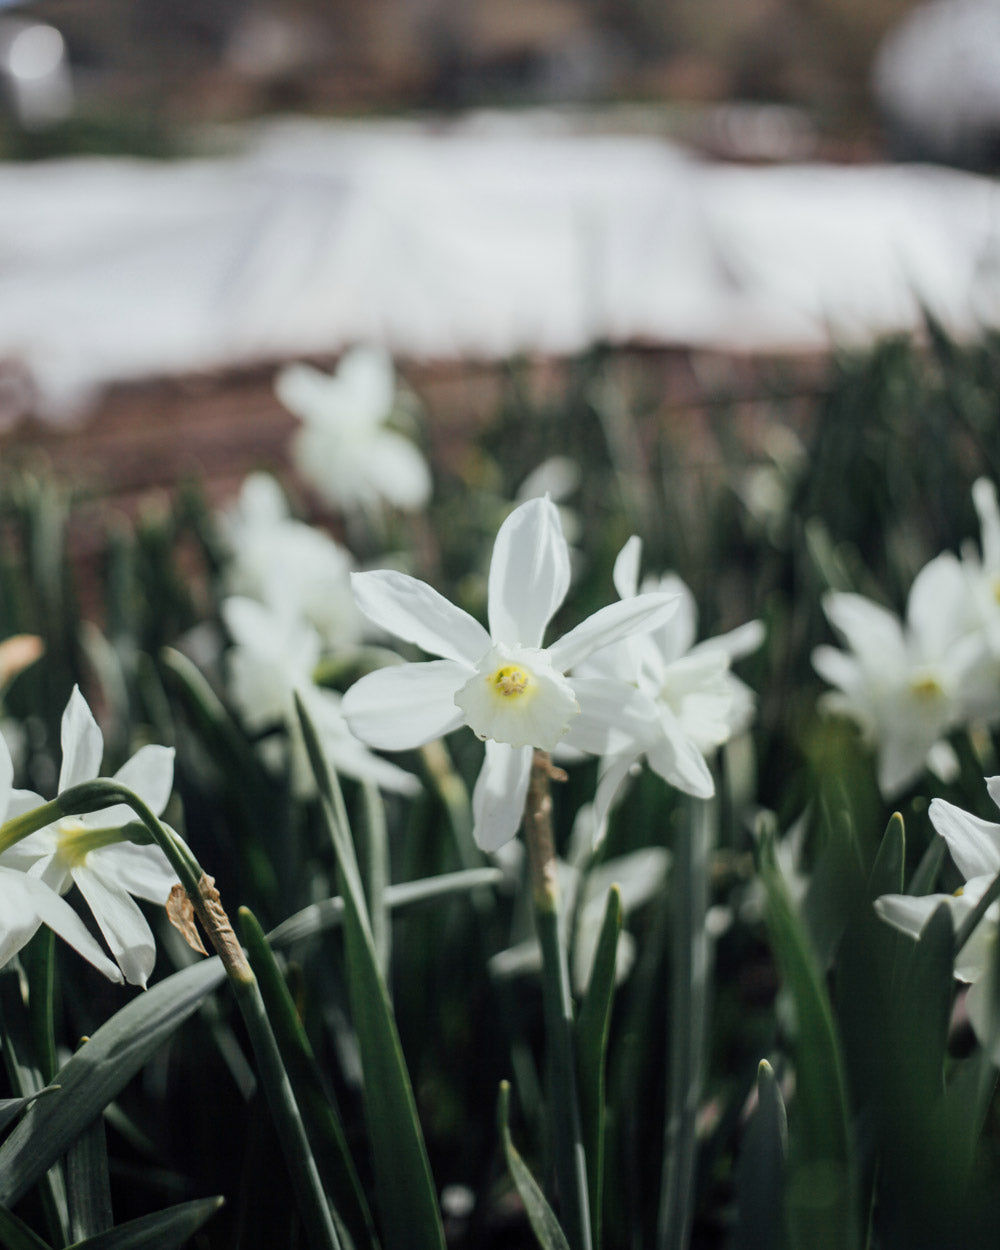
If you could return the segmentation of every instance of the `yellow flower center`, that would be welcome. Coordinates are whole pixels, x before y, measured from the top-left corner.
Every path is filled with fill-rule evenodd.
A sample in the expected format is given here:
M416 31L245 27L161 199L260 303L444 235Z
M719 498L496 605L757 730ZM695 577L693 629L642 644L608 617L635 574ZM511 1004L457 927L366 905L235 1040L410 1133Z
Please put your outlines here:
M513 664L509 664L499 668L486 679L488 683L494 692L506 698L516 697L525 693L532 686L534 679L528 670Z
M924 676L913 680L911 684L911 691L920 701L929 701L939 697L944 693L940 684L934 677Z

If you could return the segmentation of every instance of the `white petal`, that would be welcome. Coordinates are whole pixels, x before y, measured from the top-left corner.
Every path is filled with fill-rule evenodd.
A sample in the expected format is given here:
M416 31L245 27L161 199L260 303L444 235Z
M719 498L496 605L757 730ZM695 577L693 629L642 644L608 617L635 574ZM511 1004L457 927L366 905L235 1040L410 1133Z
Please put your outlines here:
M760 648L766 638L766 627L763 621L753 620L724 634L715 636L698 645L695 650L710 648L723 650L732 661L751 654Z
M929 814L932 824L945 840L955 864L966 879L1000 873L1000 825L983 820L937 797L930 803Z
M563 741L567 745L592 754L617 754L633 742L645 742L657 730L658 710L654 702L634 687L614 678L573 676L569 681L580 707L580 715L574 718Z
M142 845L125 842L91 851L87 857L87 865L106 879L111 879L131 894L164 906L178 878L161 848L153 845Z
M42 882L15 871L0 868L0 894L3 922L0 931L0 966L25 945L42 922L51 928L104 975L114 982L121 982L122 974L97 943L75 911L57 894Z
M1000 509L998 505L996 488L993 482L986 478L980 478L973 483L972 490L973 503L980 520L982 557L985 568L992 571L1000 571Z
M468 679L469 673L465 667L450 660L438 660L383 668L363 677L348 690L343 699L342 709L353 734L370 745L387 750L403 750L418 746L449 733L462 724L462 715L454 700L455 693Z
M391 431L381 431L373 441L370 458L366 470L370 483L379 497L404 510L419 510L427 504L432 492L432 482L427 464L417 447L403 436Z
M641 539L637 535L633 535L626 542L615 561L613 572L613 582L621 600L628 599L636 596L638 592L639 573L642 545Z
M427 584L408 575L391 570L351 573L351 585L360 610L373 622L399 638L417 645L430 654L473 665L490 649L491 641L485 629L470 615L451 603Z
M486 742L485 758L473 792L474 836L479 847L486 852L495 851L515 836L522 820L533 755L532 747L517 748L490 740Z
M548 648L548 652L554 666L565 672L597 650L635 634L642 634L664 623L678 607L679 597L673 594L652 593L639 595L631 599L608 605L593 614Z
M714 778L699 748L683 730L673 713L667 708L662 708L660 724L661 735L654 744L647 747L647 758L651 768L667 782L686 793L702 799L710 798L715 794Z
M857 660L852 656L831 646L822 645L814 648L811 658L814 669L821 678L829 684L849 693L854 691L863 684L864 678L863 671Z
M115 882L100 875L87 865L80 865L73 870L73 878L88 904L118 964L129 983L145 987L155 962L155 942L150 928L138 906L126 891Z
M547 624L564 599L569 586L570 570L569 554L556 507L548 498L530 500L516 508L501 525L494 544L489 573L488 602L490 629L493 640L501 644L540 647Z
M78 686L74 687L63 715L61 730L62 760L58 789L60 793L73 786L96 778L99 774L103 751L103 736Z
M114 779L138 796L151 810L158 817L167 805L173 786L174 749L154 744L149 744L141 748L115 773ZM91 823L109 826L120 825L139 818L127 804L119 804L95 815Z
M918 937L933 914L942 903L948 903L950 896L943 894L935 894L916 897L900 894L887 894L876 899L874 905L876 913L883 919L901 931L913 937Z
M917 575L910 589L907 605L907 623L919 645L924 660L935 660L945 657L951 645L967 630L969 617L968 584L958 559L951 553L946 551L928 563Z
M823 597L822 604L829 621L843 636L851 649L859 656L867 669L897 672L906 655L906 644L901 624L893 613L858 594L832 591Z
M612 805L622 785L639 758L638 753L630 751L618 755L606 757L602 762L600 775L593 802L595 827L594 834L594 846L599 845L606 835L608 819Z

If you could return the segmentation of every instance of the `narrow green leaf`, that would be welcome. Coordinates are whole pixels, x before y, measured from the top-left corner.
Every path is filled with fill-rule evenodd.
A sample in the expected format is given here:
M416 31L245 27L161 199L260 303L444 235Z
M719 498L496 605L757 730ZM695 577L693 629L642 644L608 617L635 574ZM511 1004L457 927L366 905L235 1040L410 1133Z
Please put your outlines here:
M24 1097L5 1099L0 1099L0 1132L35 1100L43 1095L54 1092L58 1087L54 1085L44 1087L35 1093Z
M323 816L334 848L344 905L344 929L348 994L362 1061L364 1098L385 1242L390 1250L444 1250L444 1235L435 1187L386 985L380 971L355 853L339 787L323 753L316 731L304 706L297 700L298 711L311 763L317 779Z
M869 879L869 896L874 899L883 894L903 892L905 880L905 828L903 819L900 813L896 812L891 816L876 855Z
M520 1196L530 1223L540 1246L545 1250L570 1250L568 1241L542 1191L512 1141L509 1129L509 1103L510 1085L504 1080L500 1085L498 1117L502 1145L509 1172Z
M803 926L791 902L774 856L773 842L766 838L760 845L760 876L765 891L767 924L784 983L795 1009L796 1098L793 1113L788 1190L789 1220L792 1246L805 1250L851 1250L858 1245L859 1230L856 1175L850 1132L846 1083L841 1048L821 968Z
M36 1234L16 1216L5 1207L0 1206L0 1242L5 1250L51 1250L50 1245Z
M71 1235L75 1241L104 1232L112 1227L114 1222L112 1206L106 1140L103 1119L99 1115L79 1134L68 1150L66 1158L66 1179Z
M734 1250L778 1250L786 1243L786 1231L784 1226L787 1141L787 1121L784 1103L774 1071L766 1060L761 1060L758 1070L757 1085L757 1105L744 1135L739 1157L736 1180L738 1216Z
M366 1198L347 1144L340 1116L324 1084L311 1047L287 986L259 924L249 909L241 908L239 913L241 936L258 981L269 1019L287 1071L319 1172L336 1210L356 1245L376 1245L377 1238Z
M387 827L384 804L376 786L369 781L362 785L361 826L359 834L364 856L363 876L375 950L383 979L388 977L391 958L391 928L389 910L385 897L390 875Z
M132 1220L84 1241L77 1242L68 1250L180 1250L223 1204L223 1197L214 1197L190 1201Z
M180 971L137 996L95 1032L55 1076L59 1090L33 1103L0 1148L0 1204L12 1206L68 1148L72 1142L118 1093L164 1042L196 1010L203 997L225 979L220 962L214 958Z
M622 925L621 891L613 885L609 891L589 982L576 1022L578 1085L584 1148L586 1154L593 1240L595 1246L601 1246L602 1230L605 1116L605 1068L615 984L617 948Z

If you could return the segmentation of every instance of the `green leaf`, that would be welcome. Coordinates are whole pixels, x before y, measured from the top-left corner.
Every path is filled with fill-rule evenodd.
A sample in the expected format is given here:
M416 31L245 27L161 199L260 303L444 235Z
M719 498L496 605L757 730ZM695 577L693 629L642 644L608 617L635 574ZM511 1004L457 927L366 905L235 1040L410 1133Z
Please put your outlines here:
M76 1241L111 1229L114 1223L112 1208L106 1140L103 1119L99 1115L83 1130L69 1148L66 1158L66 1178L71 1234Z
M856 1174L849 1125L849 1108L841 1048L820 964L790 899L775 858L771 839L763 839L760 848L760 877L765 891L767 924L784 985L794 1006L796 1091L791 1137L788 1194L789 1223L793 1247L810 1250L851 1250L858 1245L859 1228Z
M223 1197L213 1197L190 1201L132 1220L84 1241L75 1242L68 1250L180 1250L189 1240L223 1204Z
M339 786L324 757L319 740L306 709L297 698L297 706L305 740L318 785L322 811L336 857L344 910L345 961L352 1020L357 1033L363 1072L364 1100L385 1242L389 1250L444 1250L444 1237L437 1197L387 988L380 971L360 875Z
M362 787L361 822L359 837L363 851L364 869L362 875L366 890L366 898L371 924L374 945L383 978L388 978L391 958L391 928L388 904L384 895L389 883L389 862L388 837L384 804L376 785L366 781Z
M785 1106L774 1071L766 1060L761 1060L758 1070L757 1085L757 1105L744 1135L740 1151L736 1178L738 1217L734 1250L778 1250L787 1241L784 1222L787 1143L787 1122Z
M59 1087L51 1085L42 1088L36 1093L21 1098L0 1099L0 1132L35 1100L43 1095L53 1093Z
M874 899L884 894L903 892L905 879L905 828L902 816L897 812L891 816L876 855L869 879L869 897Z
M583 1140L587 1164L593 1245L601 1246L603 1195L605 1115L605 1067L615 983L617 948L622 925L622 903L620 889L614 885L609 890L589 983L575 1023L579 1097Z
M0 1206L0 1242L5 1250L51 1250L49 1244L36 1234L16 1216L5 1207Z
M239 913L241 936L258 981L269 1019L286 1068L320 1175L340 1218L356 1245L376 1245L377 1240L371 1214L348 1146L339 1114L326 1090L310 1044L300 1020L291 995L258 922L249 909L241 908Z
M195 1011L203 998L225 978L219 959L210 959L179 972L138 995L95 1032L56 1074L57 1091L33 1103L0 1148L0 1205L14 1205L116 1095L180 1025Z
M504 1080L500 1085L498 1117L502 1146L510 1174L520 1196L530 1223L540 1246L545 1250L570 1250L568 1241L542 1191L512 1141L509 1129L509 1103L510 1085Z

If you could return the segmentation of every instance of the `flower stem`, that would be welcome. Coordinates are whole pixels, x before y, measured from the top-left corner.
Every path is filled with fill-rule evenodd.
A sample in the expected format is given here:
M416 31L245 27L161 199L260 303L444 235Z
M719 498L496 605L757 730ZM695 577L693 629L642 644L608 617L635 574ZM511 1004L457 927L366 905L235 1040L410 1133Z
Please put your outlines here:
M657 1239L658 1250L683 1250L688 1244L692 1219L696 1153L695 1120L701 1091L708 1008L709 944L705 926L708 898L709 803L692 799L689 803L690 818L679 831L671 873L672 929L668 1054L669 1082Z
M548 753L535 751L524 816L536 925L542 953L542 988L549 1063L551 1109L554 1128L555 1163L563 1225L572 1250L591 1250L592 1240L586 1164L577 1091L575 1054L573 1040L573 1011L566 951L559 933L559 897L551 818L550 778L565 776L553 768Z

